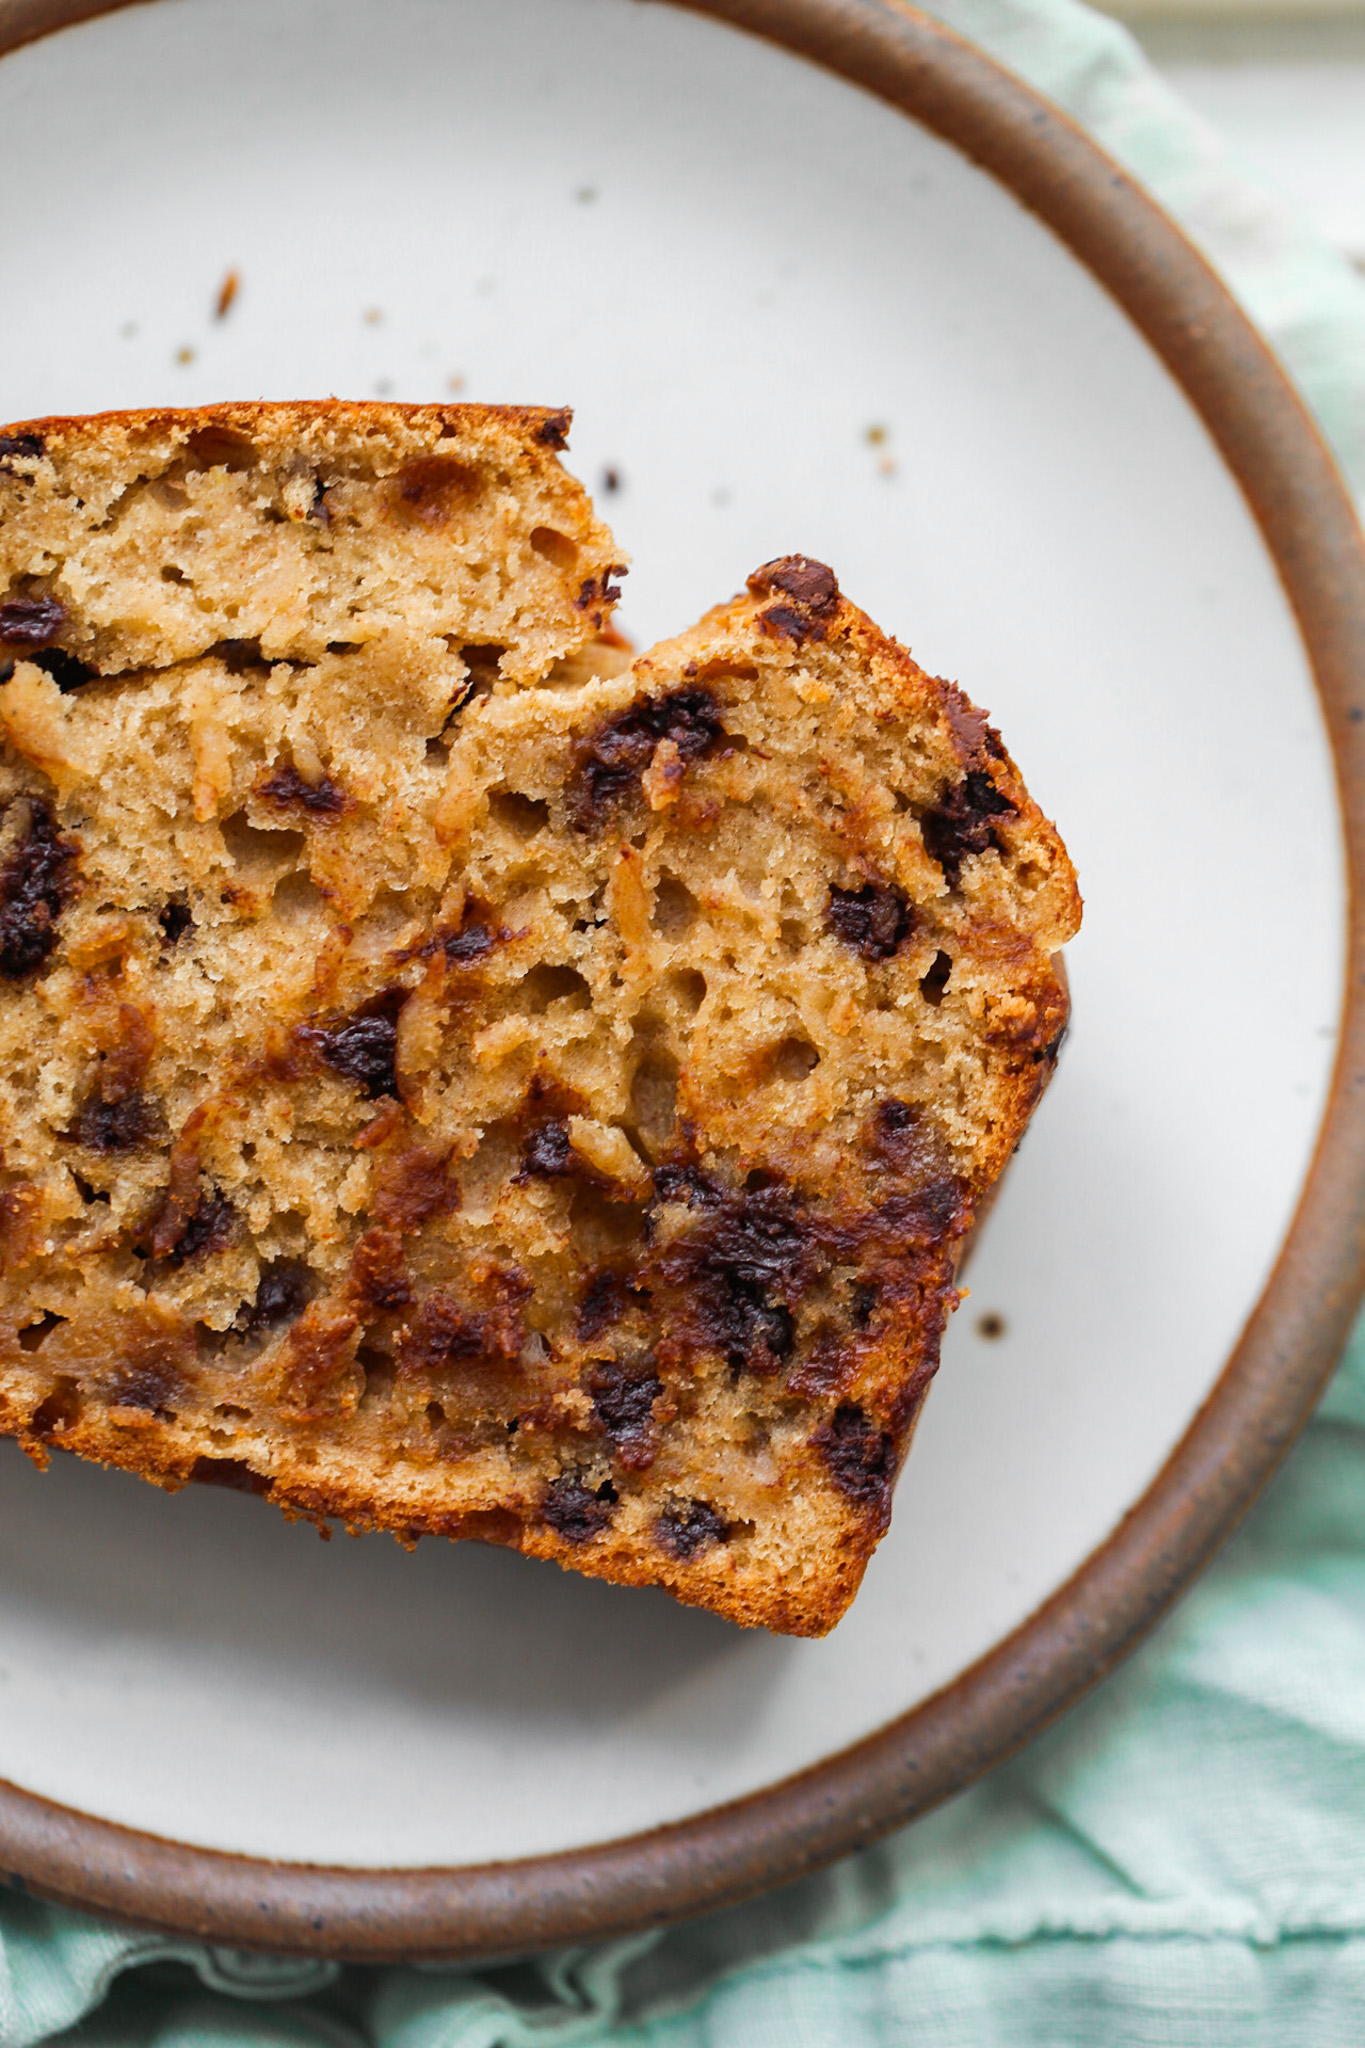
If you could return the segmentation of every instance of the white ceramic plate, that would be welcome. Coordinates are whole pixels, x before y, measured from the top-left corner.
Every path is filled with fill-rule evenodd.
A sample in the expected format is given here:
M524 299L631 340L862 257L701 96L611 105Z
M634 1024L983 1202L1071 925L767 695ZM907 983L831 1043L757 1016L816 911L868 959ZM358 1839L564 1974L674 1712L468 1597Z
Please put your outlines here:
M1086 927L1070 953L1075 1031L976 1258L884 1541L851 1614L825 1642L787 1642L477 1546L318 1539L247 1499L198 1488L177 1497L59 1457L42 1477L8 1444L0 1455L0 1777L87 1813L209 1847L356 1867L456 1864L571 1849L688 1816L800 1770L903 1713L998 1642L1077 1569L1145 1490L1211 1389L1287 1230L1324 1103L1342 988L1343 871L1330 756L1301 642L1258 531L1196 412L1133 326L1062 244L984 173L895 111L792 56L687 13L608 0L162 0L65 31L0 62L1 411L7 417L263 395L486 399L574 405L570 457L634 558L621 622L641 640L680 629L768 557L799 550L832 562L851 597L991 711L1080 869ZM241 284L225 318L213 309L230 270Z

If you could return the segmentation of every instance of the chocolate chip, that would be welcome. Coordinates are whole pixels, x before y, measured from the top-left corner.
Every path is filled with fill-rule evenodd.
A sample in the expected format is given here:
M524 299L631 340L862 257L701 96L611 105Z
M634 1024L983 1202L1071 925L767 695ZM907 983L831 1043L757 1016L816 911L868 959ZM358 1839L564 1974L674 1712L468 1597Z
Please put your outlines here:
M653 1177L656 1200L666 1203L684 1203L689 1207L714 1208L724 1200L723 1190L708 1178L695 1166L677 1166L663 1165L655 1169Z
M904 893L893 885L866 883L854 891L832 886L826 911L827 922L838 938L871 964L892 957L913 929L914 911Z
M469 963L481 959L491 951L497 942L497 935L486 926L475 923L444 939L442 943L447 960L453 964Z
M613 576L624 576L627 572L625 565L616 564L584 581L575 600L576 608L584 612L593 614L593 621L599 631L603 625L603 609L618 602L622 594L620 586L612 581Z
M15 646L39 648L48 645L66 622L66 610L62 603L53 597L16 598L0 605L0 641Z
M176 900L171 900L164 905L158 914L158 921L165 944L171 947L176 946L185 933L193 928L194 920L187 904Z
M759 567L748 579L748 589L756 595L778 590L809 611L821 615L830 613L838 604L840 593L835 575L826 565L799 554L773 560Z
M855 1405L841 1404L830 1419L816 1431L812 1440L821 1452L835 1484L852 1501L883 1519L889 1516L890 1494L898 1463L894 1440Z
M547 414L536 430L536 441L556 451L562 451L567 447L569 431L573 416L571 409L562 408Z
M314 1281L311 1269L301 1262L280 1258L261 1267L255 1298L251 1304L243 1304L236 1317L235 1328L243 1334L256 1334L295 1321L313 1297Z
M788 639L797 644L824 639L831 619L837 614L840 593L833 572L824 565L801 556L790 556L765 564L748 579L748 587L756 596L774 592L789 600L768 605L758 616L759 629L769 638Z
M107 1402L114 1407L128 1407L150 1412L165 1420L174 1420L172 1404L184 1395L185 1383L180 1373L170 1363L153 1360L143 1364L127 1367L118 1373L107 1393Z
M348 808L348 798L342 786L325 775L316 783L309 783L291 763L279 769L257 787L257 795L282 808L301 806L314 814L336 816Z
M931 857L939 863L950 882L957 881L962 861L968 856L982 853L1001 844L990 820L1014 814L1016 808L985 772L971 771L958 783L951 786L940 804L923 817L921 827L924 844Z
M620 803L636 786L660 741L671 740L684 764L698 760L710 753L725 737L718 705L710 690L693 685L654 699L641 699L599 729L580 749L574 777L573 818L580 831L602 823L610 810Z
M140 1092L130 1092L117 1100L107 1101L98 1094L90 1095L80 1107L72 1124L64 1134L67 1139L97 1153L116 1154L137 1150L151 1141L160 1132L160 1117L155 1104Z
M178 1268L189 1260L223 1251L231 1241L237 1218L235 1209L229 1200L216 1188L208 1188L202 1192L177 1241L169 1253L171 1263Z
M700 1227L671 1244L660 1259L660 1274L683 1292L679 1323L701 1347L720 1352L734 1369L769 1375L792 1352L795 1326L789 1307L778 1296L802 1292L819 1252L818 1242L792 1192L773 1184L728 1199Z
M650 1432L653 1418L653 1405L663 1392L662 1382L649 1368L632 1368L617 1360L606 1360L589 1365L583 1377L583 1383L591 1398L596 1415L609 1435L619 1444L643 1438Z
M523 1150L520 1179L565 1177L573 1174L577 1169L575 1156L571 1147L566 1122L550 1121L539 1126L529 1137Z
M688 1560L706 1548L725 1541L729 1533L729 1523L712 1505L699 1499L668 1503L655 1523L656 1534L661 1546L680 1560Z
M72 888L71 870L78 851L76 841L59 836L48 803L40 798L27 798L28 826L0 869L0 976L14 981L38 970L57 944L57 920Z
M932 1134L918 1107L892 1096L878 1104L869 1121L868 1136L871 1148L881 1161L903 1176L921 1178L939 1164L939 1153Z
M6 465L9 458L17 457L28 458L41 458L45 452L45 444L38 434L21 434L17 435L0 435L0 465Z
M588 1343L621 1320L626 1310L626 1290L621 1276L605 1268L590 1275L584 1285L580 1299L576 1323L576 1333L580 1342Z
M295 1035L312 1048L326 1065L359 1085L370 1099L398 1095L396 1071L397 1012L406 992L397 990L332 1027L301 1027Z
M619 1496L609 1480L591 1492L577 1475L565 1473L556 1478L547 1488L540 1503L540 1518L569 1542L581 1544L593 1539L608 1525Z

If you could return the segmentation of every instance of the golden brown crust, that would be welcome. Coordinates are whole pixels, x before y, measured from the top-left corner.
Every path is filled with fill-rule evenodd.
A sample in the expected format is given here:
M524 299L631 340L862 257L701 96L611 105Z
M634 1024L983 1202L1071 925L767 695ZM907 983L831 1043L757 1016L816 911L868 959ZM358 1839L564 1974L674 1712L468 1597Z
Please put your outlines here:
M231 407L9 429L1 438L0 621L11 663L0 693L0 1428L178 1486L193 1478L248 1485L289 1511L415 1535L477 1535L625 1584L657 1584L742 1623L819 1635L844 1611L878 1538L937 1352L963 1242L1054 1064L1067 1004L1052 958L1080 917L1071 866L983 715L871 626L821 565L790 556L756 571L748 591L623 672L621 648L590 636L610 605L614 544L545 444L546 414L485 408Z

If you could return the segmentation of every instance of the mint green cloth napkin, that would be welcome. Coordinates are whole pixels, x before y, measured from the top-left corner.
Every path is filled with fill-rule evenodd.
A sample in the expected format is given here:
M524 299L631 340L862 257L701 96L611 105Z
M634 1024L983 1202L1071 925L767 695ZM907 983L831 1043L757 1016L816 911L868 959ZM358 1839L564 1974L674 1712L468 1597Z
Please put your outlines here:
M675 1931L493 1970L351 1970L236 1955L148 1937L15 1896L0 1906L0 2048L51 2040L123 2048L569 2048L1169 2048L1355 2048L1365 2037L1365 1334L1358 1335L1308 1435L1249 1523L1156 1636L1100 1691L1008 1767L892 1840L786 1892ZM1072 112L1182 220L1280 350L1361 493L1365 496L1365 282L1293 217L1165 87L1124 31L1071 0L941 0L941 16Z

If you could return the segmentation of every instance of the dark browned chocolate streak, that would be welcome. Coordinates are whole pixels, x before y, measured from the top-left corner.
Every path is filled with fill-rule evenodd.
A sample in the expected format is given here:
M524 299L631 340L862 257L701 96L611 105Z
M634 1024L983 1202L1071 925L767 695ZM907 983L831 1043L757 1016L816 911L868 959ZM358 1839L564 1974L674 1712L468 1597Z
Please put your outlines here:
M258 786L257 795L282 808L301 807L316 815L336 817L348 808L348 798L343 787L324 774L315 784L306 780L292 763L277 770Z
M0 974L7 979L21 979L40 968L57 944L57 921L73 886L72 872L79 850L78 842L58 834L49 804L40 797L15 799L28 805L28 824L18 844L11 849L0 872Z

